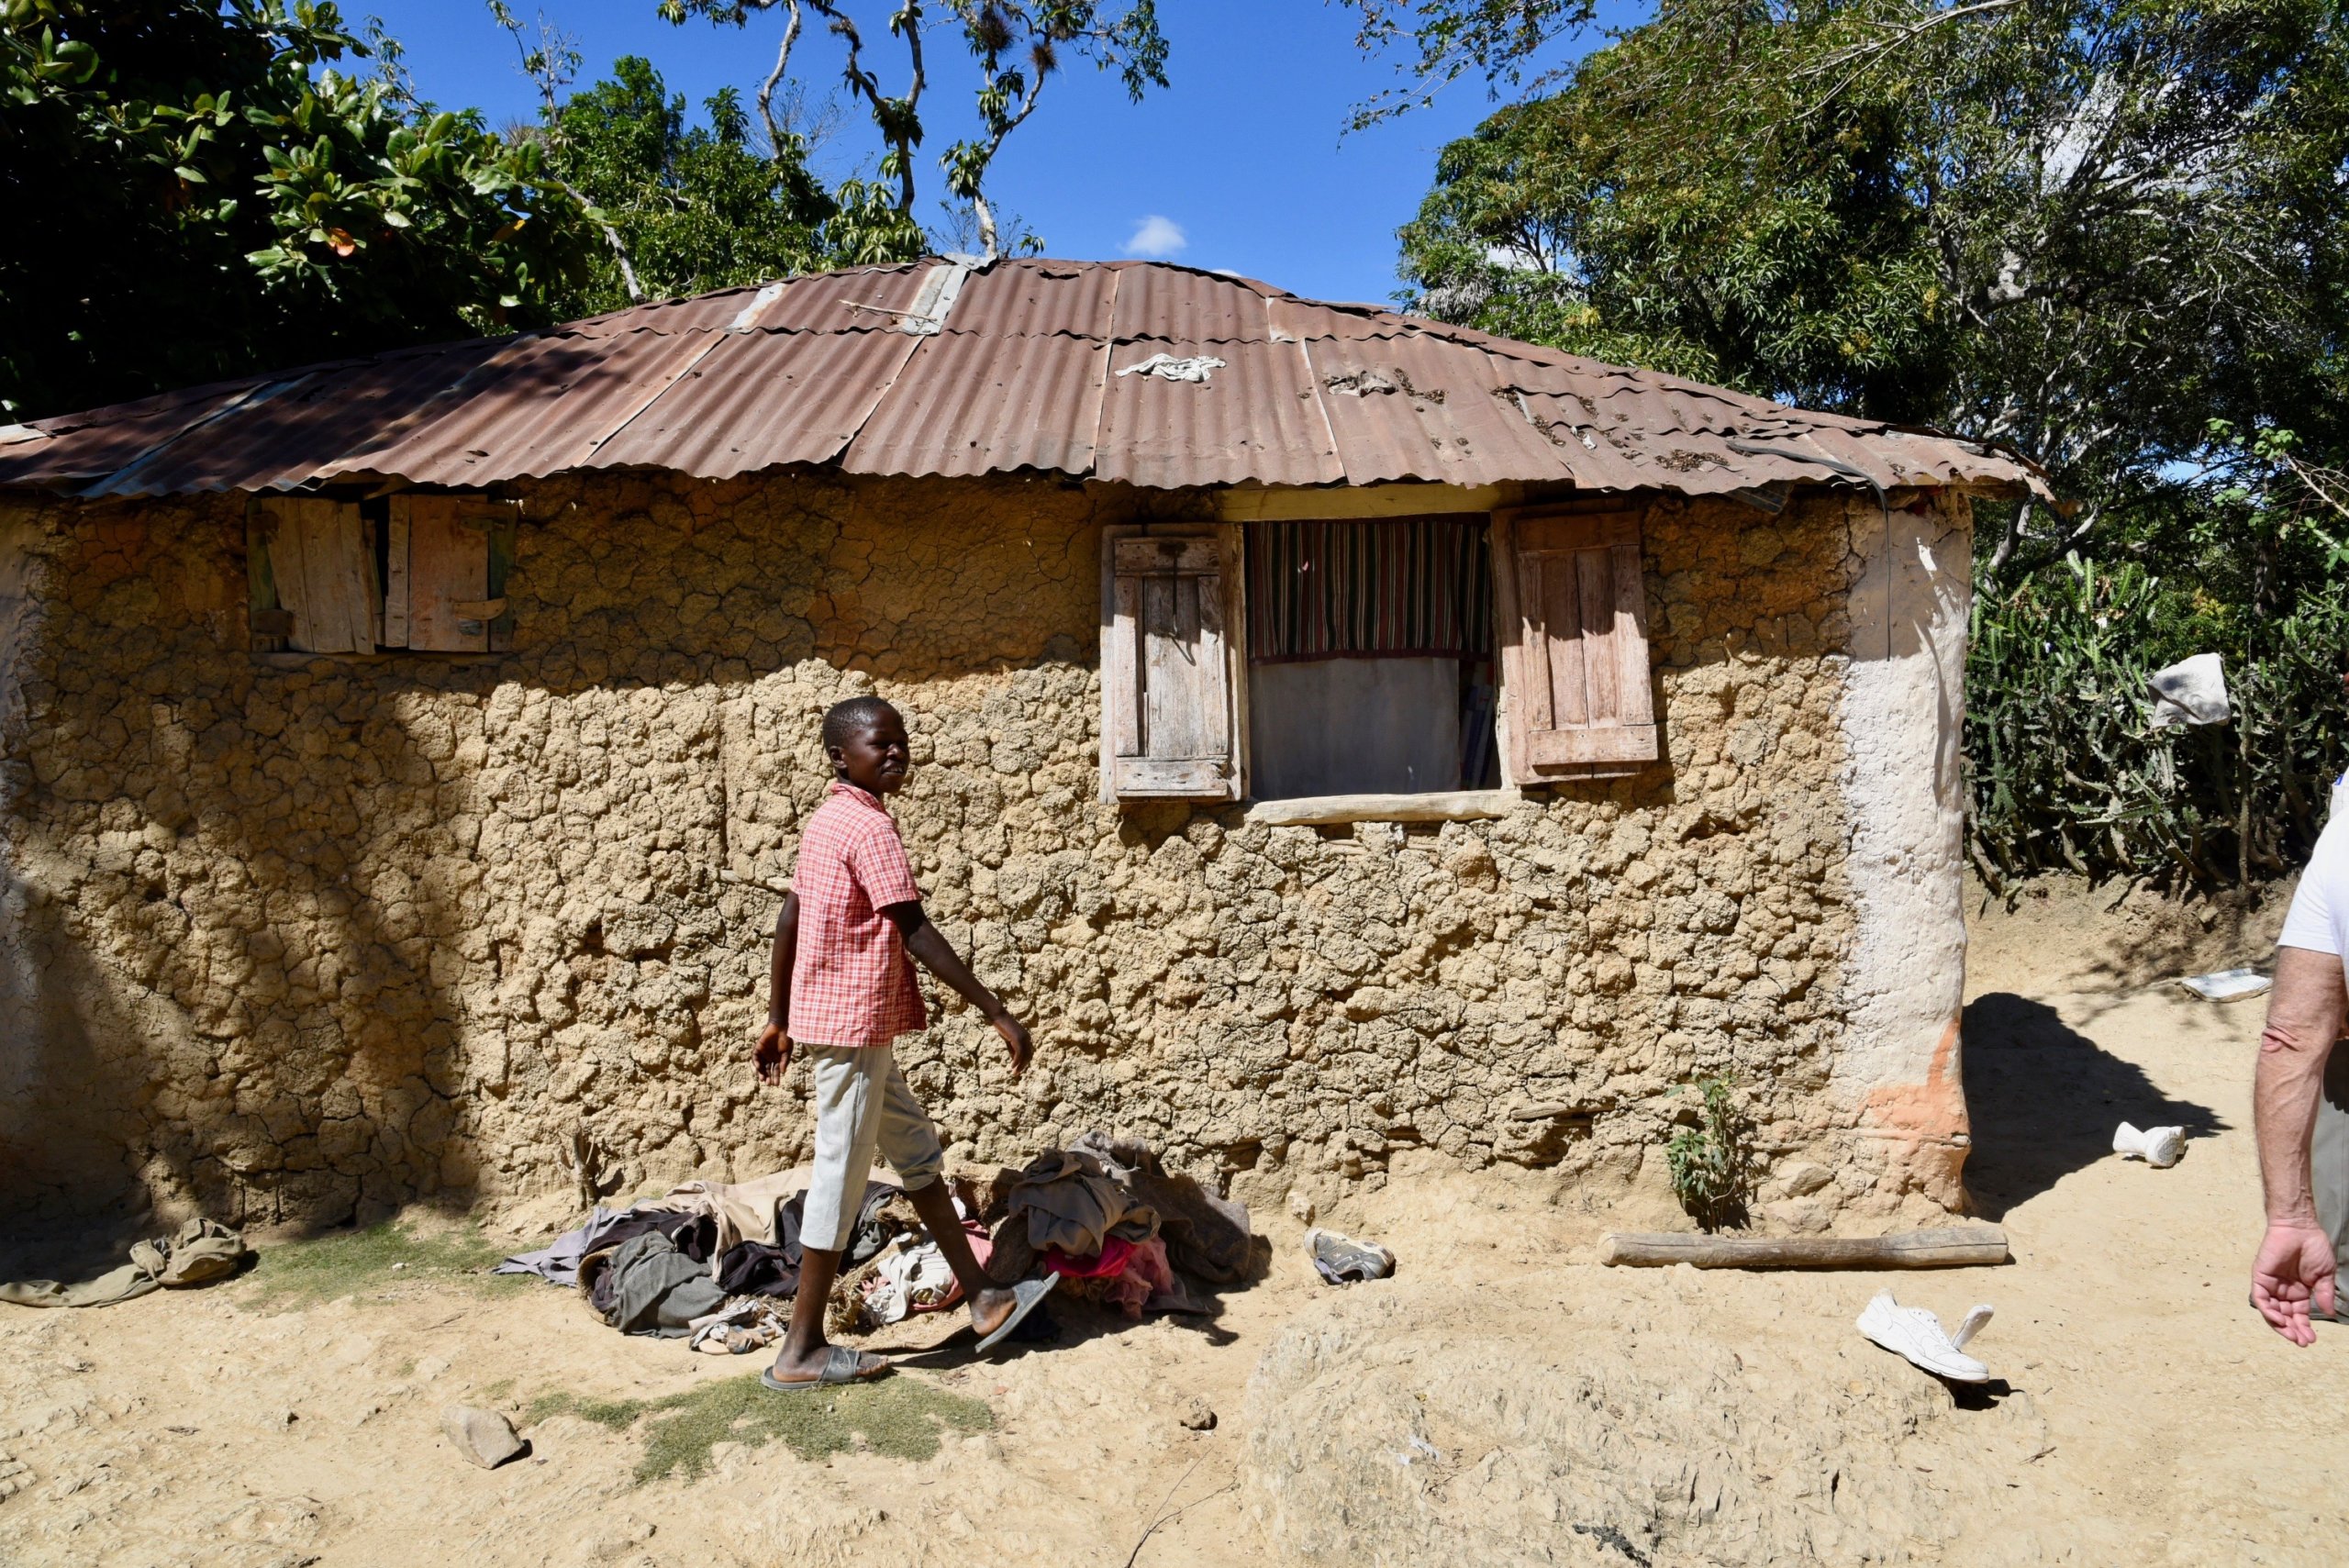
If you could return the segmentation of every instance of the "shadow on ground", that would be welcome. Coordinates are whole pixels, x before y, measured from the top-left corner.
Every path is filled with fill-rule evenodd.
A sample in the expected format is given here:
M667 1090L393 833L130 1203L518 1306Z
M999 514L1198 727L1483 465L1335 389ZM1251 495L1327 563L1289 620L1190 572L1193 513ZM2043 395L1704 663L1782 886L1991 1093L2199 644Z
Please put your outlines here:
M1966 1184L1983 1218L1993 1220L2092 1162L2110 1157L2112 1130L2123 1119L2139 1126L2177 1125L2194 1138L2224 1129L2227 1123L2209 1106L2167 1096L2137 1066L2114 1056L2065 1023L2054 1008L2008 992L1984 994L1966 1007L1965 1017L1965 1078L1974 1148L1965 1168Z

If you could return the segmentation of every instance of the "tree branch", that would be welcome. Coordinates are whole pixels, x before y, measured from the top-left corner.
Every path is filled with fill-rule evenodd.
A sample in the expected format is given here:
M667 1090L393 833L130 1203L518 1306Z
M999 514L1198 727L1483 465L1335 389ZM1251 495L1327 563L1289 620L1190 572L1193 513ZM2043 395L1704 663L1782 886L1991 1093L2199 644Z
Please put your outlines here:
M774 95L785 77L790 56L802 26L803 17L799 0L783 0L788 10L789 17L774 68L760 88L756 101L769 140L771 160L779 164L785 161L785 136L775 119L773 107Z

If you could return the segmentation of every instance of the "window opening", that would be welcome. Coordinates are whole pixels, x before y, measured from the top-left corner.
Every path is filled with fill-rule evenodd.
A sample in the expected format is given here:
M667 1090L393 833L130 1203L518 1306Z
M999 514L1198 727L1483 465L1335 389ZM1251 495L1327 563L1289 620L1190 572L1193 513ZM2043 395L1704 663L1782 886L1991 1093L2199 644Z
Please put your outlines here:
M1246 531L1250 794L1261 800L1343 794L1416 794L1497 786L1491 547L1486 519L1454 516L1383 520L1252 523Z

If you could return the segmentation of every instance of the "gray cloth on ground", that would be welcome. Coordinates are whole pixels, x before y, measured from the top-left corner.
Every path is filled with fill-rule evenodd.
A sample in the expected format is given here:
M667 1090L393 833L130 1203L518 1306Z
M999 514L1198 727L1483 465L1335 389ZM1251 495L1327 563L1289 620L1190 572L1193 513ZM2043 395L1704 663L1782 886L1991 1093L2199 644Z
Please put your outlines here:
M621 1332L669 1338L687 1337L694 1320L719 1310L726 1297L710 1275L708 1264L686 1255L666 1236L653 1230L635 1237L621 1246L610 1260L614 1305L607 1322Z
M575 1284L580 1262L587 1253L600 1249L608 1236L631 1215L629 1210L613 1210L596 1205L587 1223L557 1238L548 1248L507 1257L492 1271L499 1274L536 1273L557 1285L568 1287Z
M1139 1242L1157 1234L1157 1216L1108 1167L1099 1153L1072 1149L1048 1151L1029 1163L1015 1183L1007 1201L1010 1213L1026 1218L1030 1243L1037 1252L1056 1246L1072 1257L1097 1256L1110 1235Z
M1249 1268L1252 1245L1250 1218L1244 1205L1209 1193L1194 1177L1166 1173L1153 1151L1141 1140L1116 1138L1095 1129L1073 1142L1071 1151L1091 1156L1140 1203L1156 1215L1158 1235L1164 1240L1172 1267L1214 1283L1228 1284L1240 1280Z
M139 1297L161 1288L186 1288L228 1276L240 1265L249 1251L239 1233L213 1221L198 1218L185 1221L173 1236L136 1242L129 1248L129 1262L94 1279L71 1285L45 1280L0 1284L0 1302L36 1307L75 1307L110 1305Z

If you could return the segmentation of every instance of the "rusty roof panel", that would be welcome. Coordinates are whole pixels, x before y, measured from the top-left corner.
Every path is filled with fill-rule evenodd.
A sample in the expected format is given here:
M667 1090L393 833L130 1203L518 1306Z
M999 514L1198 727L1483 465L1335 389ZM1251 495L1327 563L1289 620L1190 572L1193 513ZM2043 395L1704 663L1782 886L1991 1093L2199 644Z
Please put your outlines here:
M385 423L374 438L353 446L335 463L333 472L403 478L413 483L460 486L487 484L507 477L539 476L578 466L592 455L594 444L638 408L718 334L646 332L592 338L553 334L516 341L511 352L471 382Z
M1101 340L1058 333L997 341L979 334L950 331L918 340L920 346L843 457L842 467L854 473L963 476L1029 469L1080 473L1093 468L1108 346Z
M968 280L948 316L943 330L951 334L969 334L985 338L1009 338L1062 334L1104 339L1108 337L1113 297L1125 272L1108 267L1021 261L998 263L994 273Z
M10 439L0 446L0 485L68 486L117 475L206 420L219 417L273 383L262 378L159 395L119 406L119 418L105 417L111 410L41 422L39 426L9 426Z
M1117 263L1119 284L1112 318L1112 339L1122 344L1146 341L1181 354L1197 351L1183 346L1270 341L1272 335L1265 293L1231 277L1155 264Z
M1162 263L1009 260L975 267L932 258L648 304L537 334L408 349L0 429L0 483L103 495L264 489L362 478L470 486L581 469L637 466L717 476L787 464L839 462L854 472L954 475L1037 468L1160 487L1440 480L1466 485L1562 480L1609 490L1647 485L1702 494L1768 482L2044 485L2026 463L1944 437L1810 411L1381 309L1305 301L1255 282ZM1123 373L1159 352L1226 361L1201 384ZM960 285L938 333L904 329L949 282Z
M1154 487L1256 482L1275 486L1333 484L1346 477L1298 346L1266 342L1226 341L1212 346L1229 362L1203 384L1169 382L1153 375L1116 373L1119 368L1140 361L1145 343L1112 348L1095 471L1099 477Z
M896 313L912 308L933 263L910 263L896 266L850 269L794 279L782 287L779 297L760 310L756 324L759 329L828 333L902 328L903 317ZM755 297L755 290L743 301L746 306Z
M1277 294L1267 301L1270 323L1274 335L1296 340L1335 339L1353 340L1388 339L1417 332L1436 325L1424 319L1416 320L1393 312L1371 310L1365 307L1338 307Z
M1505 419L1483 353L1422 339L1316 339L1302 345L1313 375L1313 388L1331 425L1348 484L1359 484L1409 479L1477 484L1483 473L1504 469L1529 478L1561 479L1568 476L1555 446L1519 415Z
M901 332L842 331L715 334L712 351L598 450L589 465L664 467L702 477L725 477L782 464L829 462L845 449L924 337Z

